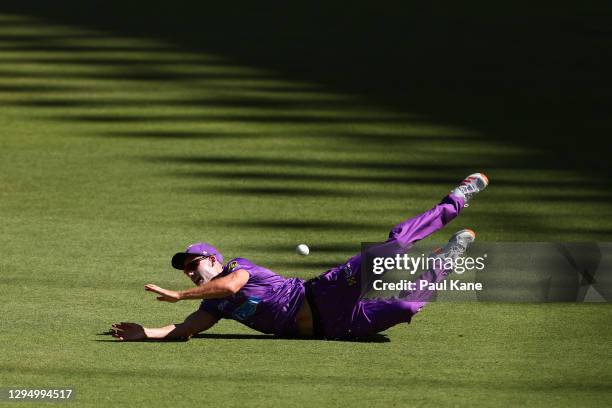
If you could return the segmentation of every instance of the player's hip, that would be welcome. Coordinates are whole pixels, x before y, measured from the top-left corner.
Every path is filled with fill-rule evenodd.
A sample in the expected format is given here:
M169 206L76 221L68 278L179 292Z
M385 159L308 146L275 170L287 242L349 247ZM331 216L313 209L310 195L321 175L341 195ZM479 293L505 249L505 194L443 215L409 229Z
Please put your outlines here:
M359 305L359 298L358 294L349 296L343 288L325 281L321 281L316 278L305 283L306 295L306 301L310 309L312 318L312 329L314 337L324 339L337 339L352 338L351 326Z

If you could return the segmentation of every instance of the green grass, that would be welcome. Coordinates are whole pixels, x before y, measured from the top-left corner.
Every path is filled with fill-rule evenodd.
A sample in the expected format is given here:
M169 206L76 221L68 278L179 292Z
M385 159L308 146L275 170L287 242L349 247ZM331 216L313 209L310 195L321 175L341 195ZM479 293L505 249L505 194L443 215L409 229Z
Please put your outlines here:
M331 406L496 405L609 406L612 401L612 328L611 305L450 303L431 304L411 323L386 331L390 342L360 343L221 336L255 334L236 322L223 321L210 331L217 336L194 339L187 343L115 343L103 334L113 322L125 320L156 326L178 321L197 307L197 303L159 304L142 290L146 282L179 289L189 283L168 265L172 253L199 239L215 243L227 257L243 256L287 276L311 277L358 251L360 242L382 240L394 224L431 206L468 172L485 167L492 179L491 187L447 229L431 240L441 240L457 228L473 227L483 241L609 240L612 234L611 206L605 181L558 167L546 169L520 168L511 164L540 153L518 144L504 144L472 129L443 126L411 113L390 112L356 96L341 94L312 83L288 81L276 73L240 65L216 55L189 53L170 44L54 25L18 16L0 16L0 164L1 328L0 387L75 387L78 406L188 404L207 406ZM312 256L299 259L292 248L302 241L312 246Z

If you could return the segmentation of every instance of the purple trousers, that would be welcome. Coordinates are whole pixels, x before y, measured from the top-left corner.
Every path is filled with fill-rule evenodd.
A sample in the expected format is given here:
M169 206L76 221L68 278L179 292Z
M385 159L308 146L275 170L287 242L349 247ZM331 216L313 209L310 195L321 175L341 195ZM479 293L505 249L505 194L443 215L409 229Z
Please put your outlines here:
M342 264L333 268L316 278L308 282L309 297L317 319L319 336L329 339L346 339L364 337L383 331L397 324L410 322L412 317L425 305L435 292L430 290L414 290L407 298L393 299L363 299L363 288L369 286L369 282L363 282L367 275L361 273L361 253ZM459 214L464 204L464 199L449 195L431 209L417 216L402 222L392 229L386 242L405 248L442 228ZM417 278L437 283L447 276L440 271L432 269L425 272Z

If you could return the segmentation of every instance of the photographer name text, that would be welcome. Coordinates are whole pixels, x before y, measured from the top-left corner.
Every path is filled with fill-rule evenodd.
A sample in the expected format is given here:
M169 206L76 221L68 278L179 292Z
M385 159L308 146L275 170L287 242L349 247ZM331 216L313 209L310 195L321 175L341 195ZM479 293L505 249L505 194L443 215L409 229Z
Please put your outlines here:
M466 282L451 279L439 282L431 282L427 280L419 280L415 281L403 280L396 282L384 282L381 280L377 280L373 281L373 289L379 291L411 291L415 290L462 291L480 291L484 288L481 282Z

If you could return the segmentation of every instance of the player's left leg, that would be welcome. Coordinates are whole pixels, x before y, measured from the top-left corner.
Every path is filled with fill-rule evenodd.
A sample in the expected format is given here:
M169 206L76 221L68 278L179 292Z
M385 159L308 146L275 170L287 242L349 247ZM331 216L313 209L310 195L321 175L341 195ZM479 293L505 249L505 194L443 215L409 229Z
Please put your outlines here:
M458 215L462 209L473 196L488 187L489 181L485 174L481 173L475 173L466 177L457 187L452 190L450 194L443 198L441 202L429 210L419 215L409 219L395 226L390 233L388 242L396 242L403 247L407 247L442 228Z
M423 289L417 289L410 292L400 293L399 298L385 299L373 299L361 300L357 306L348 333L350 337L364 337L380 332L400 323L409 323L412 317L417 313L429 302L436 292L433 288L424 285ZM443 259L456 259L464 254L468 247L475 240L475 234L472 230L466 229L458 232L453 235L446 246L434 256ZM428 283L438 283L445 279L453 270L443 269L447 262L433 262L433 267L419 276L414 282L424 281Z

